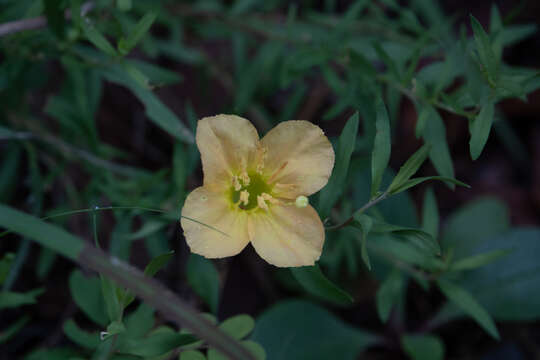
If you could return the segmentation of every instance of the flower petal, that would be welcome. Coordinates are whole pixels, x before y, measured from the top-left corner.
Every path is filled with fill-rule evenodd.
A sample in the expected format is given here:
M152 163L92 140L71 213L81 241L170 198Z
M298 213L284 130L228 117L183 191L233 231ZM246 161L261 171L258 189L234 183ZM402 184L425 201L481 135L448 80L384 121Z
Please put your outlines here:
M334 152L330 142L319 127L307 121L294 120L281 123L267 133L261 141L262 145L267 148L267 156L265 160L264 169L265 174L270 177L272 182L282 185L276 189L278 196L292 199L299 195L310 195L318 191L327 183L332 171L334 163Z
M186 241L192 252L196 253L208 258L220 258L235 255L242 251L249 241L247 230L247 212L232 208L230 203L227 199L226 194L212 191L203 186L197 188L190 193L186 199L182 211L181 223Z
M268 211L259 211L251 214L248 220L248 231L251 242L257 253L265 260L271 264L281 267L291 267L313 265L319 258L321 254L325 237L324 227L316 211L310 206L299 208L292 205L275 205L270 207Z
M259 141L259 137L256 129L248 120L234 115L219 115L200 119L197 126L196 139L197 145L201 154L201 158L204 176L204 185L214 188L217 186L230 186L231 177L234 173L238 173L246 169L250 158L255 152Z

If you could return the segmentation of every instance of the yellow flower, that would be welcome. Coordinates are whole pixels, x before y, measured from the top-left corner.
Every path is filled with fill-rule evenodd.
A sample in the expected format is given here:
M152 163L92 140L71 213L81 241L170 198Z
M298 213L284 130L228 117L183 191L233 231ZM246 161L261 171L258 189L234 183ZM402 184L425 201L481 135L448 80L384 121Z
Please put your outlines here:
M260 139L254 126L246 119L232 115L219 115L198 120L196 140L201 155L204 177L203 186L197 188L188 195L183 208L181 222L186 240L192 252L211 258L220 258L238 254L250 242L261 257L271 264L282 267L313 265L320 257L325 237L323 225L317 213L308 203L306 197L318 191L327 183L334 164L334 152L331 144L319 127L307 121L292 121L282 122Z

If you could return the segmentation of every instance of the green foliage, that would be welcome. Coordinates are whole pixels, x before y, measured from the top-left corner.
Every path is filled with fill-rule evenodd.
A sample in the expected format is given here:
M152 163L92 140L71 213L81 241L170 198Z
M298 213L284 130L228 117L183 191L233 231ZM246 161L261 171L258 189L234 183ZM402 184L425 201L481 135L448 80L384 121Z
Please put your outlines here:
M537 263L539 228L512 228L507 208L496 198L479 198L454 211L439 198L439 180L453 191L474 191L457 179L453 164L465 180L458 146L468 140L471 159L476 160L491 147L492 126L511 157L527 172L531 168L527 148L505 118L501 100L515 98L526 101L528 94L540 88L538 70L508 65L503 53L538 30L535 24L512 24L513 14L503 14L493 5L488 28L472 16L463 24L433 1L355 1L351 2L215 1L42 0L5 0L0 2L0 217L2 254L0 261L0 308L11 315L0 333L0 343L10 345L31 324L42 293L57 279L78 310L56 326L63 329L65 347L20 350L16 357L28 359L116 359L167 358L220 360L231 354L245 359L356 359L370 345L387 348L390 343L358 327L362 317L347 318L348 325L320 305L293 299L306 294L315 302L349 312L363 311L353 303L374 303L395 351L398 338L403 352L412 359L441 359L454 352L430 331L466 314L494 338L499 336L494 321L534 321L540 319L540 280ZM257 280L245 288L264 298L257 321L245 313L220 321L199 311L206 307L214 316L231 311L226 302L231 263L185 253L177 224L186 194L201 184L199 155L195 138L198 117L230 112L250 119L262 135L279 122L304 117L323 128L335 147L335 166L330 179L317 198L316 206L325 228L325 248L317 265L278 272L257 262L239 260ZM436 314L426 314L426 324L419 333L408 324L409 296L422 296L431 286L448 300ZM402 154L402 138L413 128L417 141L415 154ZM194 306L190 306L157 284L151 277L168 266L160 278ZM98 252L86 243L92 232L106 253ZM419 203L416 188L436 179ZM79 263L84 271L57 260L62 256ZM379 283L377 291L369 291L357 285ZM409 102L416 108L416 123L410 121ZM468 125L469 135L455 130ZM181 331L171 325L173 321L185 326ZM145 267L144 274L127 264ZM409 279L422 288L409 287ZM98 225L95 217L106 212Z
M375 336L364 330L352 328L341 321L325 309L308 302L293 300L279 303L259 316L252 338L265 348L268 359L311 359L316 360L320 359L337 358L345 360L356 358L358 353L370 345L374 344L378 340ZM294 342L284 342L284 339L295 338Z

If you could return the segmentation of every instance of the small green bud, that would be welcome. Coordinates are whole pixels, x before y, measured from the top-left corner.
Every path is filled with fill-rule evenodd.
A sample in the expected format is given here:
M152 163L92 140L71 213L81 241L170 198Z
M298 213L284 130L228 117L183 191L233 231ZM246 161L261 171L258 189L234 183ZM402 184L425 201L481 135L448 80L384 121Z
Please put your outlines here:
M302 195L300 196L298 196L295 201L295 206L298 208L302 208L306 207L309 203L309 201L307 197Z

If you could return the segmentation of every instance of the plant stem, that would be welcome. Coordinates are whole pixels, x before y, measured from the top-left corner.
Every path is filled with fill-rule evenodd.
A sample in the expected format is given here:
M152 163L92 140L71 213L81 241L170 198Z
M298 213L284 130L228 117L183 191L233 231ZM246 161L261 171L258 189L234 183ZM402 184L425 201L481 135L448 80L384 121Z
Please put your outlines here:
M326 230L336 230L344 227L348 225L354 220L354 216L360 214L364 212L371 207L375 205L388 197L389 193L388 192L384 192L384 193L377 197L371 200L363 206L354 212L353 213L350 217L340 224L335 225L327 227Z

